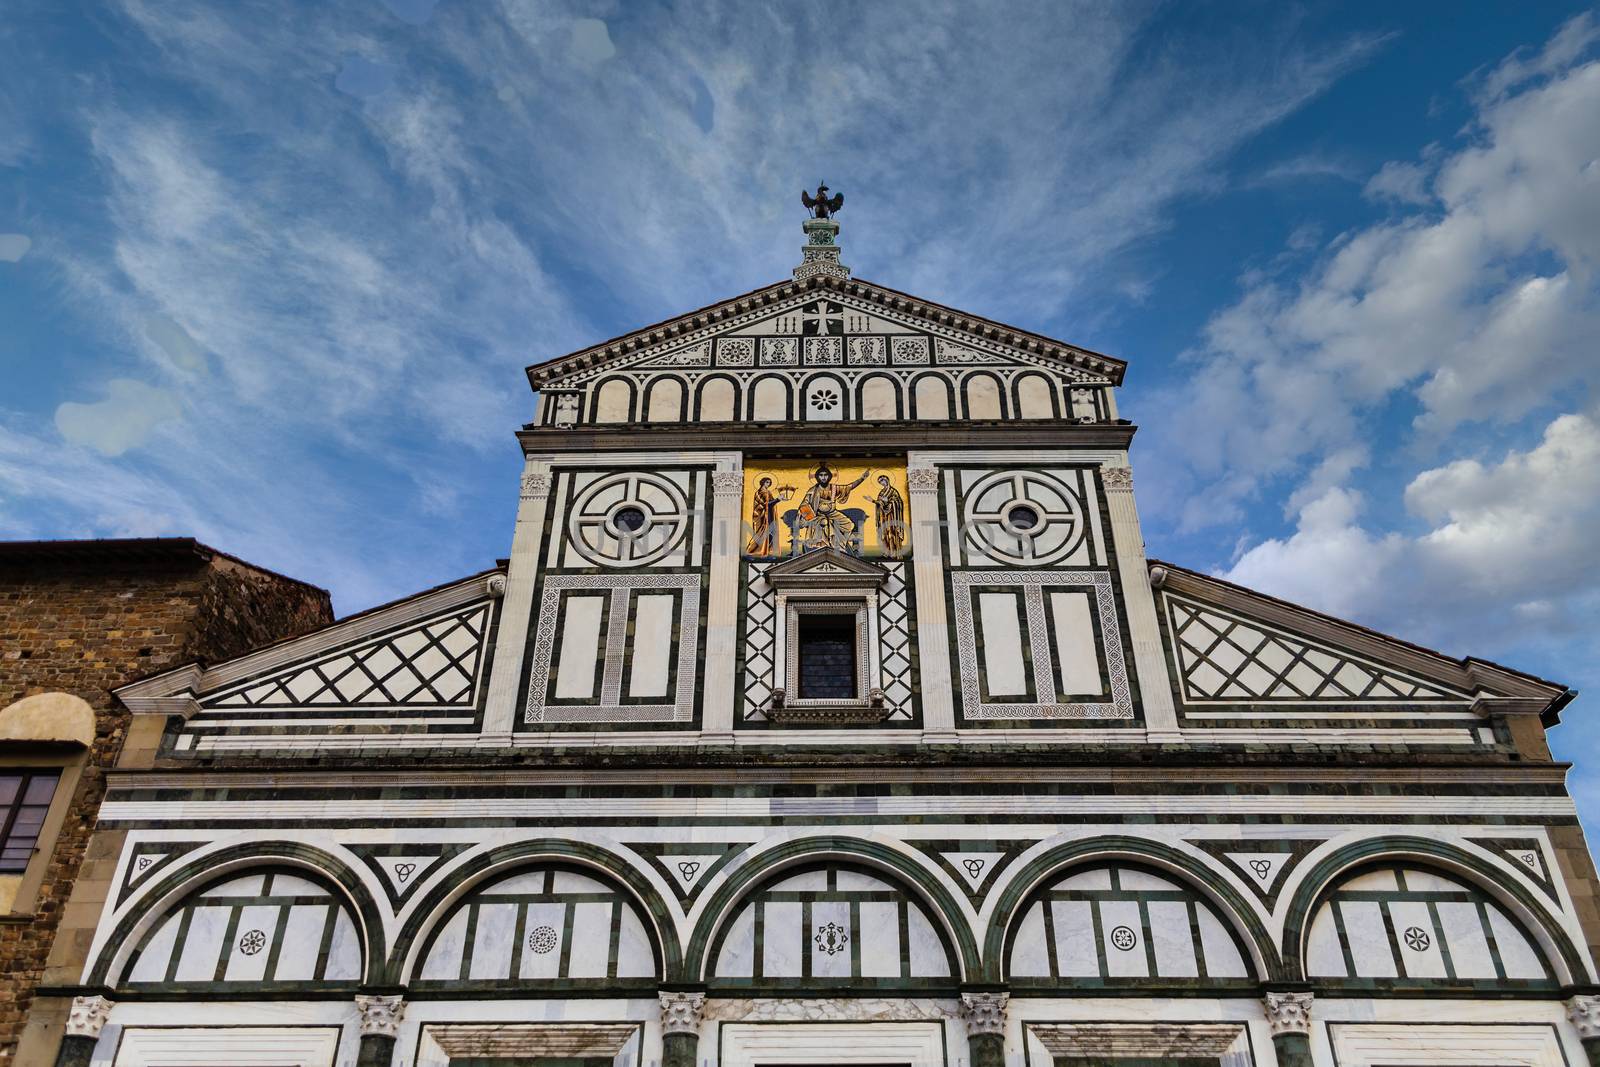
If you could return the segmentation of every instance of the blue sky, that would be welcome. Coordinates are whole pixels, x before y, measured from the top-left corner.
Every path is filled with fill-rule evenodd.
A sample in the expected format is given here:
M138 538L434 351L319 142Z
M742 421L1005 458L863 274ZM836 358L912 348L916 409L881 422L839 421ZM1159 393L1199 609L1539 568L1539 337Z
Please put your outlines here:
M787 276L799 253L798 190L823 178L845 194L843 256L859 276L1127 358L1123 412L1140 423L1135 482L1151 552L1453 652L1492 658L1599 693L1600 419L1594 390L1600 306L1600 14L1576 3L1483 4L585 4L396 0L318 4L10 1L0 29L0 537L186 535L331 587L342 614L481 568L508 550L519 456L511 433L532 411L522 366ZM1585 697L1553 738L1562 756L1581 757L1600 733ZM1582 803L1600 815L1600 761L1573 781Z

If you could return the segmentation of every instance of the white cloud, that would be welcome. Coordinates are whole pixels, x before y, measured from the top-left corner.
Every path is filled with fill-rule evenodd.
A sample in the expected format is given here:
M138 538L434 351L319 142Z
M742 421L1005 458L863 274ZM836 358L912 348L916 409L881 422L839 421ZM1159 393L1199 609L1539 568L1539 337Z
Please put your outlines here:
M573 21L571 28L571 51L574 58L587 65L596 65L614 57L617 51L610 37L608 26L603 20L592 18L581 18Z
M1390 200L1405 204L1422 206L1431 203L1431 198L1428 188L1431 171L1424 166L1404 161L1388 161L1367 182L1364 189L1365 195L1374 200Z
M1157 462L1175 465L1163 480L1208 505L1168 507L1189 528L1237 519L1237 505L1280 479L1301 478L1329 453L1360 447L1374 435L1374 422L1399 403L1416 404L1415 427L1425 442L1443 443L1461 425L1475 422L1514 423L1564 391L1595 380L1594 340L1600 333L1600 211L1600 61L1578 62L1571 41L1594 39L1569 27L1535 60L1521 61L1517 78L1500 78L1504 93L1485 98L1467 143L1451 152L1426 151L1425 165L1389 164L1369 183L1368 192L1400 204L1428 202L1428 209L1399 213L1333 238L1319 261L1302 275L1249 276L1242 298L1210 319L1202 348L1191 355L1195 381L1160 398L1144 420L1158 440Z
M1230 580L1341 616L1359 618L1407 636L1436 640L1459 652L1528 636L1529 627L1543 632L1564 630L1570 618L1586 614L1600 587L1600 571L1595 568L1594 530L1600 529L1600 423L1586 415L1568 413L1549 422L1536 448L1508 451L1495 463L1465 458L1419 473L1404 490L1405 507L1427 527L1414 533L1376 531L1359 521L1362 500L1350 489L1330 488L1301 508L1295 533L1251 546L1225 573Z
M25 256L31 247L32 243L31 239L25 235L13 233L0 234L0 261L13 262L18 262Z
M162 424L181 417L182 409L177 397L169 392L132 379L114 379L107 383L107 399L91 403L63 402L55 411L55 424L62 436L70 443L89 446L106 456L117 456L144 443L153 431Z

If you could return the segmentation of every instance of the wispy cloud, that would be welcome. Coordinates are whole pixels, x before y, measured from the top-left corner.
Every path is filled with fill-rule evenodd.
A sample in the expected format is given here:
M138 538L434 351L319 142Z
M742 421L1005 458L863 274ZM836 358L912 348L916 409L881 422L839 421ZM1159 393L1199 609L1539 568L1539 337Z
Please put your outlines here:
M71 207L26 255L96 334L97 360L66 367L50 412L9 412L0 475L11 496L0 530L110 531L155 528L212 535L231 549L333 585L344 608L446 577L503 550L510 529L451 531L451 507L483 509L484 470L514 470L511 431L531 409L517 370L631 326L784 276L798 257L797 190L823 177L849 195L846 259L862 274L1045 328L1054 317L1148 295L1147 269L1118 258L1167 226L1181 201L1217 187L1231 153L1375 54L1379 35L1300 44L1291 19L1254 28L1269 46L1234 50L1153 31L1154 5L1022 4L1001 19L966 4L866 5L841 33L831 11L706 3L596 10L552 3L311 5L287 19L271 7L123 0L94 23L102 45L90 70L63 63L31 72L29 124L68 131L77 161ZM66 481L19 469L66 444ZM0 77L0 116L22 99L14 71ZM38 25L63 17L41 4L29 16Z

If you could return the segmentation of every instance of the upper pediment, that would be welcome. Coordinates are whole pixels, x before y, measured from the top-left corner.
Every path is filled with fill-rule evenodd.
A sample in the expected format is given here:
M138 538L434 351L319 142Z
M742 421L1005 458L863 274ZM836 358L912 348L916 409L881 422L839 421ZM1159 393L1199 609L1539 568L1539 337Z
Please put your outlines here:
M1113 418L1113 404L1105 393L1123 379L1122 361L864 282L824 276L764 288L527 370L531 382L545 397L542 425L655 422L1062 418L1095 423Z

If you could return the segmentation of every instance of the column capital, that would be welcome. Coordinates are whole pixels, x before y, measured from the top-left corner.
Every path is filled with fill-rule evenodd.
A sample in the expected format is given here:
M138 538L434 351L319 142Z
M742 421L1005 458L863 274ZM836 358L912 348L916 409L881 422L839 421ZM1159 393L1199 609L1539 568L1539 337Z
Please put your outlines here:
M940 473L938 468L930 466L914 466L907 469L907 479L908 489L913 492L936 492L939 487Z
M962 1015L969 1035L1004 1035L1009 994L1005 992L961 993Z
M94 1039L98 1038L108 1019L114 1003L103 996L75 996L70 1006L66 1029L66 1035Z
M360 1017L360 1032L361 1036L397 1037L406 1006L401 995L384 996L356 995L355 1001Z
M742 492L744 481L743 471L737 470L719 470L711 472L711 479L713 492L718 495L736 495Z
M1265 1010L1272 1037L1292 1034L1309 1035L1311 1024L1311 1012L1314 995L1309 992L1267 992L1264 997Z
M1133 482L1131 467L1125 466L1101 466L1101 473L1102 481L1107 491L1131 491Z
M521 480L521 499L541 499L547 496L550 488L551 479L549 473L539 472L532 472L524 475Z
M706 994L702 992L676 992L662 991L658 993L663 1034L687 1034L698 1035L701 1025L705 1006Z
M1566 1002L1568 1017L1582 1040L1600 1039L1600 996L1590 995L1579 995L1573 997Z

